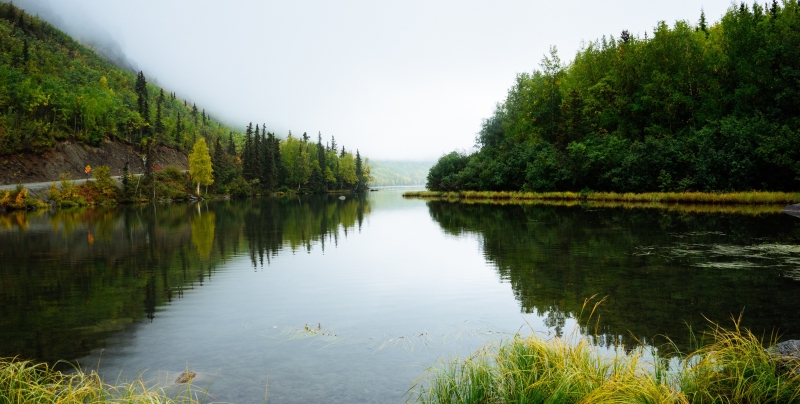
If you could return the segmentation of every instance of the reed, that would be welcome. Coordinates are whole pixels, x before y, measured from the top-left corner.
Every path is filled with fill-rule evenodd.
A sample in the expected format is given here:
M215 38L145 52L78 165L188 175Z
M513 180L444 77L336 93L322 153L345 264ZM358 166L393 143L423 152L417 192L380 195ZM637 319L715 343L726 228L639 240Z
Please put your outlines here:
M176 396L169 396L165 389L151 388L141 378L131 383L112 385L104 383L96 372L87 373L78 369L70 373L63 373L46 364L14 359L0 359L0 404L33 403L129 403L168 404L177 403L186 404L201 403L206 396L204 392L193 390L190 384Z
M606 357L595 351L586 337L571 341L559 338L545 340L535 335L521 336L487 346L465 359L442 361L432 368L411 390L416 400L423 403L596 403L600 402L661 403L800 403L800 360L795 365L795 372L768 353L761 339L740 327L737 321L732 331L717 327L710 333L711 343L687 355L679 356L677 369L672 369L653 352L651 360L646 360L641 348L633 353Z
M575 200L621 202L691 203L698 204L786 204L800 203L800 193L774 192L755 191L718 193L704 192L669 192L647 193L584 192L545 192L541 193L527 192L492 191L471 191L449 192L425 191L412 191L403 193L403 197L416 198L434 198L460 200Z

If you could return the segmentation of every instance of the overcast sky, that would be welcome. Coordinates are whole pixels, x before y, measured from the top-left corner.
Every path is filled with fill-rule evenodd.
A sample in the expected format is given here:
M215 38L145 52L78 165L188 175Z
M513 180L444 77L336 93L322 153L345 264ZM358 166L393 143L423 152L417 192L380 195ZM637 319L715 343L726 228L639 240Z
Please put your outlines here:
M72 35L99 36L116 42L129 60L154 82L197 104L216 117L243 130L247 122L264 123L283 138L290 129L294 135L322 133L324 141L335 135L338 144L375 159L433 159L455 149L470 150L481 124L503 100L517 73L535 70L550 46L555 44L563 61L570 61L583 42L621 33L624 28L641 37L663 19L671 25L678 19L696 23L703 7L709 20L716 22L731 4L728 0L612 1L563 0L559 1L321 1L83 0L19 0L14 3L34 11L50 9Z

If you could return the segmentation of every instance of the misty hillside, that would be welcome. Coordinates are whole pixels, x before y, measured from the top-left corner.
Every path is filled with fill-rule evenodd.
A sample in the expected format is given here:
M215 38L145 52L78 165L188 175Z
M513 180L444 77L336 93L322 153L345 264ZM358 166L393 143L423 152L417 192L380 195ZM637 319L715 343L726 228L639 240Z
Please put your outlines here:
M435 161L403 161L381 160L374 160L370 159L369 163L371 167L371 174L374 180L369 184L373 186L389 186L412 185L425 185L426 181L426 177L430 168L434 165Z
M150 139L187 151L199 136L213 139L222 136L228 137L231 129L212 119L205 111L158 87L146 83L146 79L116 66L50 24L30 15L10 4L0 3L0 86L3 90L0 94L0 155L24 153L42 153L52 149L58 141L72 138L86 144L98 145L106 138L143 146Z

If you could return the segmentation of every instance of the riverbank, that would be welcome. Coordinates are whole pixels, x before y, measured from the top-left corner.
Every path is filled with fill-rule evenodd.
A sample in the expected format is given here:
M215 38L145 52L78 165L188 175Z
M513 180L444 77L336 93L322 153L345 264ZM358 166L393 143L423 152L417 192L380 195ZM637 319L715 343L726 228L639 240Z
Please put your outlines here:
M33 362L14 359L0 359L0 402L11 404L36 403L62 403L66 404L79 403L112 403L191 404L200 403L208 398L206 393L192 387L190 379L186 384L176 384L173 388L159 387L149 387L149 383L140 378L132 382L111 384L107 383L94 371L87 373L78 369L69 373L63 373L44 363L34 364ZM169 394L172 389L175 394Z
M487 403L542 402L574 403L595 402L704 403L787 403L800 402L800 357L791 359L773 355L774 350L764 349L763 340L735 324L734 330L714 329L708 336L713 342L688 354L677 353L677 360L670 360L653 352L650 361L641 350L609 357L596 353L589 338L580 338L576 342L557 338L546 341L535 335L524 337L518 335L511 340L490 345L467 358L444 362L430 369L429 376L417 385L415 391L417 401L425 403Z
M403 194L404 197L413 198L436 198L456 200L490 200L494 201L537 200L572 201L671 203L711 204L772 205L786 205L800 202L800 193L772 192L753 191L747 192L712 193L700 192L631 193L597 192L582 193L576 192L546 192L542 193L526 192L492 191L471 191L449 192L427 191L411 191Z

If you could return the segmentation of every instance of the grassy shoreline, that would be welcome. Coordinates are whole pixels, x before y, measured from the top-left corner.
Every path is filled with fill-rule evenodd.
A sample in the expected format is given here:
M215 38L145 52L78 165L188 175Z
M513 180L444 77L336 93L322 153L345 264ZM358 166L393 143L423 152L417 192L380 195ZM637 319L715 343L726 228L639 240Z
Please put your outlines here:
M87 373L79 369L69 373L62 373L46 363L35 363L15 358L0 358L0 403L6 404L39 403L107 403L190 404L201 403L209 398L206 392L192 387L191 381L177 390L172 388L151 387L149 383L141 378L129 383L110 384L103 381L99 374L94 371Z
M403 193L403 197L428 199L433 198L456 200L468 200L516 201L535 200L569 201L623 202L636 203L672 203L750 205L771 205L800 203L800 193L752 191L748 192L711 193L703 192L674 192L638 193L592 192L588 193L570 192L545 192L541 193L527 192L495 191L469 191L449 192L427 191L411 191Z
M604 356L593 349L588 338L579 338L577 342L561 339L545 340L537 336L516 336L510 340L490 345L467 358L445 361L429 369L427 377L417 382L412 392L419 403L581 403L610 402L675 403L800 403L800 360L779 359L764 349L764 345L773 346L774 340L764 341L747 330L740 329L737 321L733 330L715 329L709 334L711 343L687 354L678 353L678 360L670 361L653 352L650 360L641 349L629 354L618 353L615 357Z

